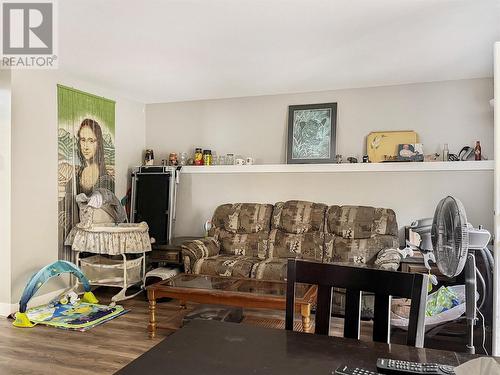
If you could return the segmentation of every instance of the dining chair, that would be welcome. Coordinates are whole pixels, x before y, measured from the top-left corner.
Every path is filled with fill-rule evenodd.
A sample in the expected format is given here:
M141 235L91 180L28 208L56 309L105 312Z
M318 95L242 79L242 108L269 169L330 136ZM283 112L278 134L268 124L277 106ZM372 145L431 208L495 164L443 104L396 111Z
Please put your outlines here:
M407 345L419 347L423 347L424 341L424 327L428 276L424 274L408 273L347 265L319 263L294 259L289 259L287 266L287 284L285 329L293 330L295 299L295 283L313 284L318 286L315 320L315 334L329 335L333 288L342 288L346 289L344 332L344 337L359 339L360 331L361 300L362 292L372 292L375 296L373 326L373 341L389 343L390 334L390 305L392 296L412 299L411 303L407 339Z

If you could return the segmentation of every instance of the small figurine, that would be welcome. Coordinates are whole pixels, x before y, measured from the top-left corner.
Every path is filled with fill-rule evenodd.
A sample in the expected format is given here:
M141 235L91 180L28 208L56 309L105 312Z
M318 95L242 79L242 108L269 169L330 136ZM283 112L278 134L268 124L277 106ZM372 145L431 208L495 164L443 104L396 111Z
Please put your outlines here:
M364 163L368 163L369 161L369 159L368 155L364 155L362 159L363 164Z
M149 165L154 165L154 153L152 149L146 149L145 154L144 161L144 165L151 166Z
M349 163L358 163L358 161L356 157L348 157L347 160Z
M337 164L341 164L343 162L343 158L341 154L337 154L335 157L336 161Z
M474 150L474 155L475 159L474 160L478 161L482 160L481 149L480 141L476 141L476 144Z
M170 153L169 156L169 160L168 164L171 166L177 166L178 164L177 153Z

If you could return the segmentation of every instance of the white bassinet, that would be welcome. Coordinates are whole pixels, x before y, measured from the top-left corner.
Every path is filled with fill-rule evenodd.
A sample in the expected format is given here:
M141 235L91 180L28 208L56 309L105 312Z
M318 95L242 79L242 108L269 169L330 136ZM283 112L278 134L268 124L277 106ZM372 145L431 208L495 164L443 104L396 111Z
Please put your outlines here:
M111 298L114 302L131 298L138 294L145 287L145 253L152 250L148 229L148 225L144 222L136 224L122 223L115 223L113 217L103 208L95 208L84 202L79 201L80 215L80 222L70 232L64 244L71 246L72 250L76 252L76 263L89 280L91 285L102 286L121 287L121 291ZM140 290L130 296L126 294L127 289L135 285L140 285ZM79 257L82 252L95 254L84 258Z

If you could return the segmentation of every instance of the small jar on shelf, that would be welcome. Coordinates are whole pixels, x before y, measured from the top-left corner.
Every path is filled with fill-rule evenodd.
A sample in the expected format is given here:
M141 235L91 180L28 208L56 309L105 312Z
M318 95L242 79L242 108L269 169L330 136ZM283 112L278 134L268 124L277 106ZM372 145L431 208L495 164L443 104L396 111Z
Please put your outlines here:
M201 148L197 148L195 149L194 160L194 165L199 166L203 165L203 157L202 150Z
M203 151L203 165L210 166L208 165L212 165L212 157L211 150L207 149Z

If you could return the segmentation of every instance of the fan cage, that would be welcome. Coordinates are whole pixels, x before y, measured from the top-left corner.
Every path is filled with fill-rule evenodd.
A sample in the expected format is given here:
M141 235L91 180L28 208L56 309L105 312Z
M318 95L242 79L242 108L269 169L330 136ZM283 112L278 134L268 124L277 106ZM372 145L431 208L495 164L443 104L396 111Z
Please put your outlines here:
M454 197L448 196L440 201L435 211L431 233L432 242L438 268L442 274L449 277L453 277L461 273L465 265L469 244L469 233L465 209L462 203Z

